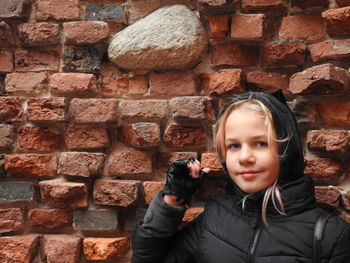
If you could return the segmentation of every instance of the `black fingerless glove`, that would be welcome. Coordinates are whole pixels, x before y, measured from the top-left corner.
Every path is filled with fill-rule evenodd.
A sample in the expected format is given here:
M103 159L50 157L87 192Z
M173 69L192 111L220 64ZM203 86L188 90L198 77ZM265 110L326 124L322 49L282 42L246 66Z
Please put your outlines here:
M184 159L178 160L171 164L167 174L166 183L163 190L163 194L172 194L177 196L183 199L189 204L192 194L198 190L204 179L207 174L202 170L200 171L199 178L191 178L189 167L188 169L187 164L191 162L195 162L195 158L188 158Z

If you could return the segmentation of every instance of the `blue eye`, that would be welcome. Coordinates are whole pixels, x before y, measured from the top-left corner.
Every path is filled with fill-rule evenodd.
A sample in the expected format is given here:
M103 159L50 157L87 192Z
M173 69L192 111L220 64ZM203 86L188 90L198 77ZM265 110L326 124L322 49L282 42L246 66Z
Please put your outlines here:
M262 142L257 142L257 146L262 147L267 147L268 145L268 143L266 142L260 141Z

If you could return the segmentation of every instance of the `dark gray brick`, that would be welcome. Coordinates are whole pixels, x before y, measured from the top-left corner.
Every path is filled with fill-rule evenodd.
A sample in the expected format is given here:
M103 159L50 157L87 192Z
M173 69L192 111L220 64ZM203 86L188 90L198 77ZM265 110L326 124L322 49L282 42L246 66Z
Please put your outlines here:
M104 54L104 52L98 49L91 47L69 47L64 49L64 62L63 71L71 71L92 72L99 71L101 66L102 59Z
M84 211L80 210L75 211L73 215L73 226L75 230L88 231L105 231L116 230L118 225L118 221L117 210L88 210Z
M31 1L19 0L1 0L0 3L0 18L20 18L28 16L30 9L29 2Z
M30 183L22 182L0 182L0 203L4 203L23 202L31 202L35 201L36 197L36 194L34 186Z
M119 5L114 5L94 4L87 4L86 7L85 16L85 20L91 21L102 20L106 20L111 19L116 20L122 20L123 18L124 13L123 6Z

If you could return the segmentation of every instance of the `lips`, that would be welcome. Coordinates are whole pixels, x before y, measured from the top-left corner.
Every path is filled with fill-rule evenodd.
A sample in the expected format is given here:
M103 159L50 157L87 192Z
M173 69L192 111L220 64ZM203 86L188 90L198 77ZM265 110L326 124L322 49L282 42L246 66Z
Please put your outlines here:
M243 171L239 173L239 177L240 176L245 179L250 180L248 179L252 179L254 178L258 175L259 171L255 171L247 170L248 171Z

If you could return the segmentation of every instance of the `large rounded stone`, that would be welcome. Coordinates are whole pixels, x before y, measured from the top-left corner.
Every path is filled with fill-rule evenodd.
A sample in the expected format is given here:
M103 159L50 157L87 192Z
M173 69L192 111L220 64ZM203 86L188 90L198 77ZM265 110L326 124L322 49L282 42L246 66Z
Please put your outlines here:
M111 61L121 68L133 70L162 70L186 68L193 66L200 60L208 45L208 38L206 32L197 15L185 6L181 5L173 5L161 8L144 18L139 20L114 36L108 50L108 54Z

